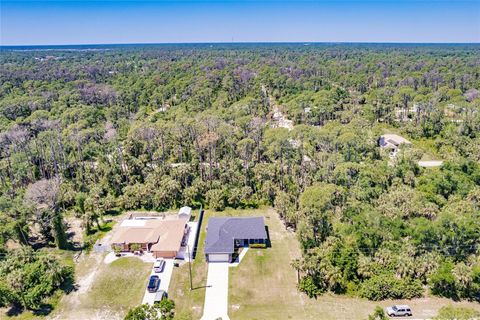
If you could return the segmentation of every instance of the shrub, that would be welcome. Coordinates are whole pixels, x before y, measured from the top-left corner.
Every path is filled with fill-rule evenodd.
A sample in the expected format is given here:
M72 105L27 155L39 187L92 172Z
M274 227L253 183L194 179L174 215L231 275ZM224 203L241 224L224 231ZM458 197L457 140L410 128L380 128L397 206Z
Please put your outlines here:
M152 305L144 304L130 309L124 319L125 320L168 320L173 319L174 315L174 311L175 305L173 301L169 299L164 299L158 304Z
M221 211L225 209L225 197L223 191L219 189L212 189L206 192L206 199L209 206L209 208L219 211Z
M262 243L257 243L255 244L249 244L249 247L252 248L266 248L266 244Z
M438 315L433 319L438 320L444 320L451 319L462 320L466 320L480 318L480 313L477 311L473 309L461 307L445 306L440 309Z
M116 255L120 255L120 253L121 253L123 249L121 245L113 245L112 248L114 252Z
M455 284L455 278L452 272L454 266L452 262L448 261L444 261L440 266L435 273L432 274L429 280L430 287L433 294L450 298L456 298L457 296Z
M61 262L60 258L50 253L37 251L35 252L29 248L22 248L9 255L6 260L0 263L0 306L5 306L14 305L33 310L38 310L46 300L56 294L57 290L70 291L74 278L74 271L73 267L66 265Z
M472 299L478 302L480 302L480 265L479 265L472 267L472 285L471 285L469 294Z
M306 276L301 279L299 284L298 285L298 289L303 292L306 293L309 298L315 298L322 293L323 293L323 290L317 286L315 281L314 280L311 276Z
M382 307L378 306L377 306L372 314L368 316L368 320L387 320L388 318L385 314L385 313Z
M7 284L0 280L0 308L6 307L10 304L14 302L18 302L18 298L15 294L14 291L9 288Z
M132 244L130 246L130 250L133 251L139 251L141 249L141 245L137 243Z
M371 300L377 301L387 299L409 299L417 297L421 297L423 293L423 289L420 281L407 278L405 279L397 279L394 275L386 274L380 274L382 275L377 275L365 281L362 285L360 292L360 296Z

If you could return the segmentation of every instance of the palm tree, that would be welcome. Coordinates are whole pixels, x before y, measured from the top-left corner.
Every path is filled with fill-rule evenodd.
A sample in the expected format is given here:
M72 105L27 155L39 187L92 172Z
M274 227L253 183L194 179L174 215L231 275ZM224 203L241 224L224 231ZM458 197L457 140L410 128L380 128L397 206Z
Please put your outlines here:
M471 267L466 265L464 262L460 262L460 263L456 265L452 271L453 274L457 283L457 284L461 290L468 290L468 289L472 283Z

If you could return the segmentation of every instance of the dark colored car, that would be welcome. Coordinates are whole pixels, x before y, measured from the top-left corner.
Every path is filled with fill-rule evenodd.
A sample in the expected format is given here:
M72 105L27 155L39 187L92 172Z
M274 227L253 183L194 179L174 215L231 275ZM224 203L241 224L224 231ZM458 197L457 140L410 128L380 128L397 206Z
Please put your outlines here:
M158 276L154 275L152 275L149 280L148 287L148 291L152 293L157 291L159 287L160 283L160 280Z

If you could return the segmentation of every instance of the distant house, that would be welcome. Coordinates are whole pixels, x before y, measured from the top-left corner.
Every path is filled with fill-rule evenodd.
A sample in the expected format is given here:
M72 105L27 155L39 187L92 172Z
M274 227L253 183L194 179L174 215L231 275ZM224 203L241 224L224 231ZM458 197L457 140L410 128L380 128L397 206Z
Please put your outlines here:
M186 219L170 219L166 220L150 218L148 219L128 219L123 221L113 236L110 242L111 246L120 246L123 251L131 251L133 243L139 245L141 250L152 253L154 257L175 258L180 250L183 238L187 233Z
M411 145L411 142L404 138L398 135L394 134L386 134L381 136L379 140L379 144L381 148L386 149L390 151L390 155L391 157L395 157L401 145Z
M192 208L188 207L189 206L185 206L181 208L180 209L178 213L178 218L181 219L187 219L185 220L189 221L191 217L191 214Z
M420 167L428 168L435 167L439 167L443 165L443 161L441 160L422 160L417 162Z
M420 105L416 103L414 103L412 107L409 109L409 113L418 113L419 109L420 109Z
M257 244L267 244L268 238L263 217L213 217L208 220L207 234L204 251L208 262L231 262L233 254L237 248Z

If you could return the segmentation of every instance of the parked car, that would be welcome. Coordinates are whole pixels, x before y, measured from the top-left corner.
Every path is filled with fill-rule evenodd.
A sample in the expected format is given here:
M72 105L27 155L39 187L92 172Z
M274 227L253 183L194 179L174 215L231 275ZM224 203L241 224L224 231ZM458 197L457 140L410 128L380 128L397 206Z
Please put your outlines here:
M152 293L157 291L159 287L160 283L160 279L158 276L154 275L152 275L149 280L148 287L148 291Z
M412 316L412 312L410 307L407 305L393 305L395 306L387 307L386 309L388 316L392 317L399 316Z
M155 272L158 273L164 272L163 271L165 264L165 260L161 259L157 259L154 263L153 267Z
M156 294L154 299L154 303L158 303L162 301L163 300L168 298L168 296L167 292L163 290L159 290Z

